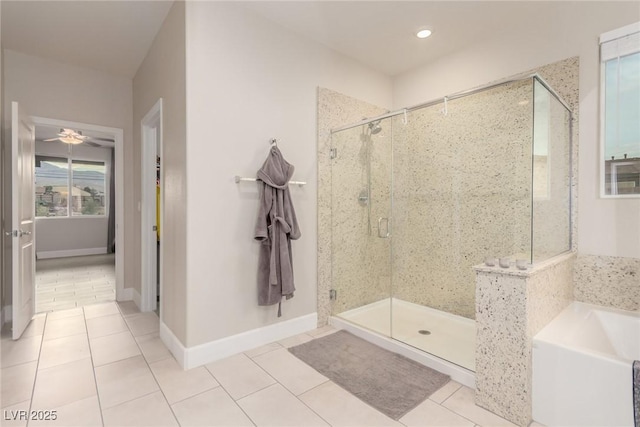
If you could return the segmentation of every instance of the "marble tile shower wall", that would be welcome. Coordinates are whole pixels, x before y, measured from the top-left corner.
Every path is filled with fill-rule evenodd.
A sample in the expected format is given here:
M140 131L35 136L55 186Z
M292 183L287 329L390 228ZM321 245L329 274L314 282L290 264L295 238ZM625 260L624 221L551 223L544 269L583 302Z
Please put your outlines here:
M331 138L331 129L350 123L354 123L365 117L373 117L387 112L382 108L325 88L318 88L318 261L318 326L325 326L332 311L332 303L329 297L329 292L332 287L332 177L331 172L332 162L330 158ZM359 291L340 292L339 301L343 301L345 307L354 305L354 301L357 301L359 292L366 292L370 284L363 280L358 285ZM357 194L350 203L350 208L359 215L356 220L351 220L355 227L361 230L366 230L364 223L364 210L357 204ZM345 252L333 254L334 259L339 260L343 257L356 251L361 251L361 242L354 242L343 244L340 250ZM359 275L360 266L351 266L351 274ZM370 297L366 294L363 300Z
M532 109L533 91L531 79L505 85L448 102L447 115L441 113L442 103L409 113L409 124L403 127L398 119L399 130L394 133L394 239L393 280L395 297L469 318L475 318L475 275L472 266L481 262L486 255L522 257L530 251Z
M626 310L635 311L640 310L640 258L614 257L581 254L577 257L574 274L575 300L583 302Z

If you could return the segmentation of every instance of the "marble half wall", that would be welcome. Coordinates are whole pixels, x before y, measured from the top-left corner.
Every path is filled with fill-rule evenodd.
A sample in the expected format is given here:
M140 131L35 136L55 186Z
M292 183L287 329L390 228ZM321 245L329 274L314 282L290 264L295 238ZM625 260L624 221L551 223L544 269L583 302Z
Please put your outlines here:
M532 418L532 339L539 331L573 301L573 271L576 253L567 253L535 265L531 270L523 271L496 267L476 266L476 317L477 331L476 344L476 387L475 396L477 404L521 426L528 426Z
M604 306L633 311L640 311L640 258L614 257L582 254L578 254L574 273L575 299L579 301Z
M332 244L332 210L333 198L332 161L330 151L332 144L331 129L359 121L366 117L373 117L386 113L385 109L325 88L318 88L318 257L318 326L325 326L332 311L332 302L329 297L329 293L332 288L332 257L343 263L335 266L348 289L339 289L340 310L356 307L379 298L381 287L385 285L372 276L373 272L380 274L379 270L367 270L375 259L379 259L384 248L380 247L379 242L369 242L365 233L367 218L363 209L357 202L357 192L349 201L342 204L341 217L348 218L351 214L351 222L341 224L336 243L340 248L339 253L333 253ZM340 169L344 176L340 176L336 183L344 185L337 194L357 189L344 187L358 182L358 192L362 183L363 165L354 158L350 160L342 150L343 162L352 161L357 168L344 167ZM351 257L354 253L358 264L348 265L345 260L347 256ZM360 148L360 141L352 141L353 145ZM389 297L389 292L387 288L384 297Z

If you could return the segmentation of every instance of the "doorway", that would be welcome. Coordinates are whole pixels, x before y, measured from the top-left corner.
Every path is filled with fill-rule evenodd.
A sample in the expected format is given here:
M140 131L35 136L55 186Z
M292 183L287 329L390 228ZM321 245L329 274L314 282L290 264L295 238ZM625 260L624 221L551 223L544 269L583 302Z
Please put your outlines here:
M123 133L122 129L37 117L33 117L36 133L35 168L36 252L35 313L60 310L107 301L128 299L124 292L123 226L123 156L122 149ZM74 131L82 141L71 141L68 131Z
M142 311L155 311L161 319L162 259L162 248L161 239L163 212L162 148L162 99L161 97L144 117L141 122L142 149L141 170L142 195L141 212L141 240L142 278L141 301L140 307Z

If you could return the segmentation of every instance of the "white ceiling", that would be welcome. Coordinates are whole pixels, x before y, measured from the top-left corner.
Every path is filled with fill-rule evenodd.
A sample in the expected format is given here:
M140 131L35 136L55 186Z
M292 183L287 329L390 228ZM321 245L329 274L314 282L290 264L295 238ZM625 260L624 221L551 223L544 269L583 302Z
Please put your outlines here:
M5 48L74 65L102 70L132 78L143 60L171 6L172 1L12 1L2 0L2 43Z
M587 1L333 1L235 1L240 5L302 36L319 42L389 76L393 76L430 62L484 40L513 36L521 32L535 34L560 17L594 13L590 7L608 2ZM4 47L34 55L133 77L167 14L172 2L156 0L135 1L97 0L73 1L13 1L2 0L2 40ZM416 38L414 33L421 27L433 29L433 36L423 40Z
M326 45L371 67L388 75L392 76L419 66L483 40L493 38L522 27L542 24L531 17L539 16L555 6L550 2L506 1L311 1L288 2L256 1L241 3L247 8L297 33ZM418 39L414 34L423 27L433 30L432 36L426 39Z

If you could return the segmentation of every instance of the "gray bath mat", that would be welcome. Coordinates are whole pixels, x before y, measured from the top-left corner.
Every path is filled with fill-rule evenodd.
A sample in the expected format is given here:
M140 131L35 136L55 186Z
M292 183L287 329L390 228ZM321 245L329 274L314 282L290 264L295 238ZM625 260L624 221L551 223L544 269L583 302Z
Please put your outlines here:
M395 420L400 418L449 381L448 376L395 353L388 351L344 331L337 332L288 349L291 353L366 403Z

